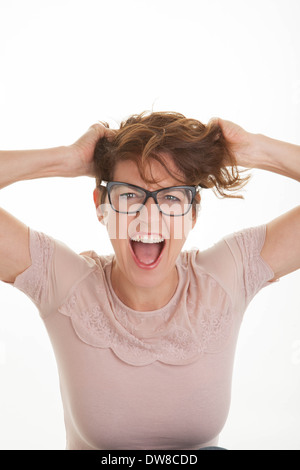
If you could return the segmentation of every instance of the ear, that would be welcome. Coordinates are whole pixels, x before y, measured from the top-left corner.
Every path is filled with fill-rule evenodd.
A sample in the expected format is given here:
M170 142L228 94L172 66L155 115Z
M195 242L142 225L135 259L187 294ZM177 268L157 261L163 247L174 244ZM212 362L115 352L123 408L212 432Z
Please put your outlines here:
M192 224L192 230L194 228L197 220L197 215L193 215Z
M101 201L101 194L99 189L97 188L95 188L93 192L93 198L96 209L100 205Z
M200 205L201 197L199 192L197 192L195 198L195 203L197 204L193 204L192 211L192 229L193 229L196 223L198 218L198 214L200 209Z
M102 194L99 188L95 188L93 192L93 198L96 209L97 217L100 222L104 225L104 215L102 211L101 204Z

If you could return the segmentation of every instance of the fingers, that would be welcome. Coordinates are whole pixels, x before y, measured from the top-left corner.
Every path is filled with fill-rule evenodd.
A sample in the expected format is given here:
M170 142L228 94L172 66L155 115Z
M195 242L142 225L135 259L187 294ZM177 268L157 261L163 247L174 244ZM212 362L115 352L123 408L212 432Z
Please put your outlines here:
M213 117L208 121L208 125L212 125L215 124L220 125L221 118L217 117Z
M112 140L116 133L116 130L112 129L111 129L100 122L99 122L90 126L89 131L95 132L97 140L101 139L101 138L105 137L109 140Z
M113 129L106 129L105 133L105 137L107 137L109 141L112 141L116 134L117 130Z
M103 124L99 123L95 123L89 127L88 132L92 132L96 134L98 138L100 138L104 136L106 129L106 128Z

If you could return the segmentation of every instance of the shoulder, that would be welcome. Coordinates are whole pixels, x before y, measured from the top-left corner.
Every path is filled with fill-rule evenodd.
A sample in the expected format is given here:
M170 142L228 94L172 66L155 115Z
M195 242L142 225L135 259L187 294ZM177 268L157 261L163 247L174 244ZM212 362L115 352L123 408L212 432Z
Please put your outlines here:
M266 233L266 224L254 227L250 227L227 235L215 244L204 251L192 250L182 255L183 265L187 266L189 270L197 276L203 276L203 273L210 276L234 299L247 304L260 289L270 284L274 277L274 273L266 261L262 258L261 253L265 241Z

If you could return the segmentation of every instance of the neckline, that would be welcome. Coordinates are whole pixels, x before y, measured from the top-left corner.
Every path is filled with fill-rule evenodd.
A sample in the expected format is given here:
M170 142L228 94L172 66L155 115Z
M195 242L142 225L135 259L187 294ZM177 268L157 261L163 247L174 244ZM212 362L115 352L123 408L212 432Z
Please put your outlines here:
M140 316L140 315L149 317L153 316L160 315L171 307L177 302L183 287L183 276L177 259L175 266L177 270L178 276L178 283L175 291L173 295L166 305L158 309L146 311L141 311L135 310L130 307L124 303L122 301L117 295L114 290L112 284L111 280L112 266L114 259L114 255L113 255L110 263L105 266L105 275L111 296L113 300L119 307L124 312L134 315Z

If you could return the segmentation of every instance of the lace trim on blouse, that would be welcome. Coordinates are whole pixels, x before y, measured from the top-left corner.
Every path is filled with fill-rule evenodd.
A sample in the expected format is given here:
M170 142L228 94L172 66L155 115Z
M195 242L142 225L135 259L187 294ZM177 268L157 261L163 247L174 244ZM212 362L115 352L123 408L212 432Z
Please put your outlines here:
M49 272L51 268L51 263L53 258L54 246L53 239L42 233L30 230L30 249L33 261L31 266L24 272L18 276L14 285L16 287L20 289L28 295L32 299L35 304L40 305L43 296L45 296L45 290L47 286L46 281L49 277ZM28 271L30 271L30 276L26 275Z
M274 277L274 273L268 264L263 259L260 255L262 249L265 241L266 231L266 225L261 225L259 231L257 227L250 227L248 230L235 233L235 238L242 254L244 271L244 284L246 304L248 304L257 292L262 288L270 283L279 281L279 279L271 281L266 281L266 279L270 279Z

